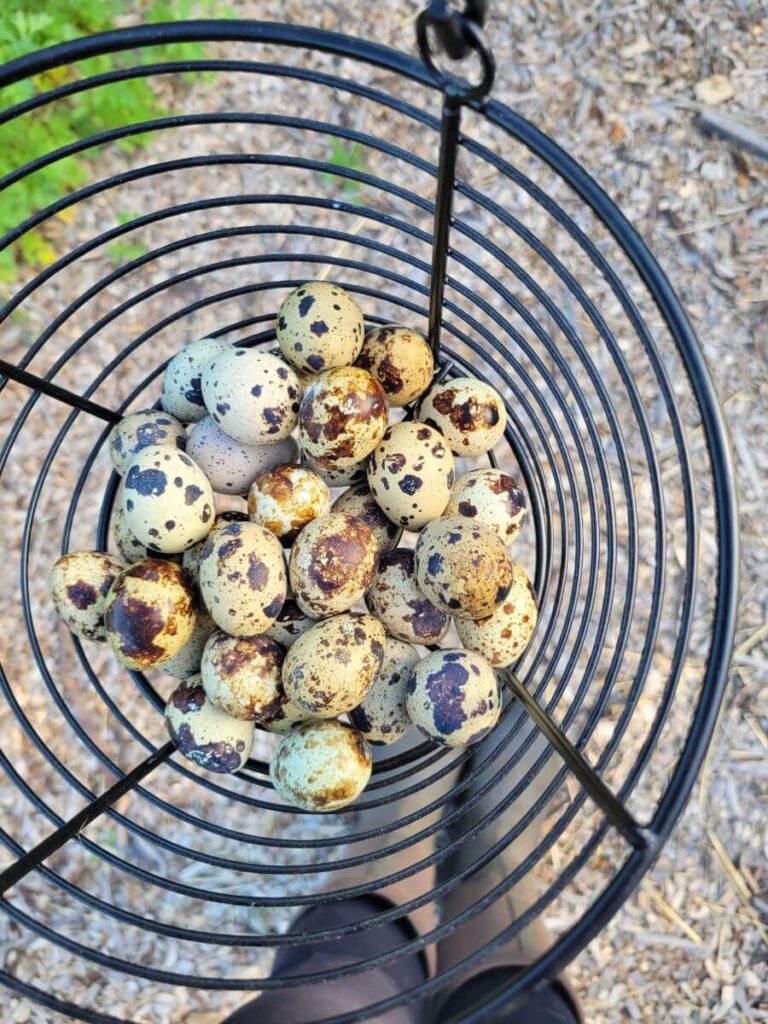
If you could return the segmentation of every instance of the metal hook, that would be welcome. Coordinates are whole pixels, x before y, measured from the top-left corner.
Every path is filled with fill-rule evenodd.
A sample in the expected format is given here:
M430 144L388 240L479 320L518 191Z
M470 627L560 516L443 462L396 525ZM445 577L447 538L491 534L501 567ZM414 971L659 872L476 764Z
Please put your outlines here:
M462 102L469 102L484 98L491 90L495 74L495 63L492 53L486 44L481 31L487 12L487 0L467 0L463 12L453 9L447 0L431 0L430 4L419 15L416 22L417 42L421 56L440 86L446 94ZM434 31L436 38L447 56L452 60L462 60L473 52L478 54L482 65L482 78L476 85L443 71L436 65L429 37L429 28Z

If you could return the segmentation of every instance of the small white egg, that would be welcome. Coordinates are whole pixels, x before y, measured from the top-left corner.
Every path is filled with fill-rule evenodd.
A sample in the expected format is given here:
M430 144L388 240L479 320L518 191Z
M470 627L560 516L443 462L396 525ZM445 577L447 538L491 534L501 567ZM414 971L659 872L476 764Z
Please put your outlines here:
M441 431L454 454L465 456L476 456L489 452L503 435L506 424L506 411L503 400L497 391L487 383L470 377L458 377L434 385L420 404L418 419Z
M360 352L364 338L363 314L354 299L340 287L328 282L309 282L293 290L283 302L277 316L277 340L285 359L302 372L316 374L329 369L353 363Z
M372 758L370 748L357 731L346 724L331 720L298 724L281 740L272 757L270 768L270 777L277 793L289 803L308 811L325 812L337 811L353 802L365 789L372 773Z
M244 767L250 755L253 745L255 729L253 722L234 718L222 711L207 699L202 685L191 685L186 680L172 693L166 706L165 719L168 734L182 755L205 769L222 774L235 772Z
M295 461L298 457L298 446L295 440L290 436L274 443L254 445L245 445L231 437L218 425L212 417L208 416L196 424L189 435L187 442L187 452L197 463L206 475L215 491L224 494L245 495L257 476L277 465Z
M426 339L416 331L402 326L390 325L371 330L366 337L356 364L372 373L383 387L389 403L393 407L405 406L424 393L431 383L434 372L434 357Z
M458 477L454 485L445 514L464 516L491 528L509 545L520 531L527 515L525 495L512 476L498 469L485 468L468 472Z
M488 734L498 721L501 708L501 699L498 681L494 670L480 654L461 650L440 650L429 654L412 669L406 689L406 707L411 721L429 738L443 745L453 747L473 745Z
M337 498L331 507L333 512L343 513L361 518L372 531L382 552L393 549L397 544L402 534L402 529L390 520L381 509L369 489L367 482L364 480L360 483L352 486Z
M451 620L447 613L434 605L419 588L416 579L414 552L403 547L385 553L381 556L379 568L365 596L366 604L370 612L378 618L390 635L402 641L428 646L438 644L446 634Z
M201 385L202 370L215 356L230 348L230 343L219 338L202 338L190 343L173 357L169 362L164 375L161 399L162 408L184 423L197 422L207 416Z
M331 507L330 491L319 475L307 467L296 464L285 464L276 466L259 475L251 485L248 496L248 509L250 518L270 531L286 546L290 545L305 526L317 518L329 514Z
M420 423L406 421L391 425L384 434L380 443L369 458L367 477L370 490L380 507L391 521L410 531L418 531L428 523L442 515L449 499L455 476L453 455L439 431Z
M124 476L140 451L149 447L170 446L175 449L185 450L187 439L183 424L162 410L145 410L128 415L115 425L109 436L109 452L113 467L118 474Z
M285 654L284 650L274 641L265 636L235 637L217 631L209 639L204 650L201 666L202 683L209 700L228 714L236 718L254 721L261 721L274 715L284 700L281 678L281 669Z
M301 402L299 414L299 436L301 448L310 456L315 464L328 469L349 467L362 461L377 446L388 424L388 406L383 389L373 376L361 368L346 366L323 372L306 388Z
M507 667L521 656L530 642L538 620L538 611L536 597L530 578L521 566L513 563L513 578L511 587L504 601L488 616L479 620L457 619L456 624L459 637L466 648L481 653L494 667Z
M377 542L371 530L361 519L342 513L330 513L311 522L304 528L294 542L289 561L289 576L294 600L306 614L318 619L345 611L361 599L372 581L378 565L379 551Z
M396 742L405 735L411 724L406 707L406 689L411 671L420 660L417 651L408 643L388 637L386 641L382 666L370 689L359 706L349 713L350 722L369 743L388 744Z
M126 567L124 563L108 553L92 551L69 552L56 560L50 574L50 585L53 602L57 612L71 631L82 638L103 642L106 638L104 619L106 599L115 580Z

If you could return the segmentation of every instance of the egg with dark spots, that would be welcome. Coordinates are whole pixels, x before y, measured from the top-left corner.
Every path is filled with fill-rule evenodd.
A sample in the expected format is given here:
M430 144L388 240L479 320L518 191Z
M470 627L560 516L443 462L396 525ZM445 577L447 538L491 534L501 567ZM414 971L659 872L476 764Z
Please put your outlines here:
M226 434L245 445L257 445L273 443L288 437L297 425L301 388L294 371L275 355L253 349L230 348L217 356L204 368L202 375L202 392L208 412Z
M454 485L445 515L460 515L492 528L508 544L512 542L520 531L527 515L527 507L524 493L512 476L498 469L486 468L471 471L458 477Z
M279 705L273 713L262 719L259 723L259 728L274 734L283 735L291 731L294 726L301 722L312 720L314 715L304 709L297 706L285 696L283 690L283 698Z
M229 342L219 338L202 338L188 344L169 361L163 380L161 402L162 408L184 423L192 423L203 419L208 415L203 398L201 378L203 369L213 358L231 347Z
M495 667L505 667L513 663L524 653L534 633L538 619L538 609L536 597L530 578L522 567L514 563L512 584L503 602L488 616L475 621L466 619L456 620L459 637L466 648L480 653Z
M369 489L367 481L363 481L351 487L337 498L331 507L333 512L343 513L361 518L372 531L382 552L392 549L396 546L402 534L402 529L390 520L381 509Z
M378 571L365 596L366 604L370 612L380 620L389 634L399 640L427 646L439 643L449 628L450 618L446 611L432 603L419 588L416 578L414 552L403 547L382 554Z
M284 358L299 371L309 374L317 374L326 370L353 363L360 352L364 339L364 324L362 311L353 298L338 286L328 282L309 282L293 290L283 302L277 316L277 340Z
M381 667L384 654L385 633L382 625L370 615L356 615L345 613L319 622L297 639L287 653L283 666L283 683L287 699L316 718L334 718L357 707L366 695Z
M192 579L182 567L166 559L146 559L127 568L115 580L106 599L104 615L106 639L121 664L129 668L142 670L161 665L182 649L192 634L197 619L198 598Z
M305 632L315 624L316 620L308 616L303 612L292 598L288 598L285 602L273 625L265 631L265 635L269 637L287 649Z
M384 656L381 668L368 692L359 706L349 713L350 722L364 737L368 742L378 744L391 744L403 738L411 724L406 707L406 688L410 673L420 660L417 651L408 643L388 637L385 643Z
M497 391L488 383L469 377L459 377L434 385L419 405L418 419L440 430L454 454L465 456L476 456L489 452L503 435L506 424L506 411L503 400Z
M494 669L479 653L450 648L430 653L411 670L406 689L406 707L410 719L425 736L445 746L460 747L476 743L489 733L497 723L501 709L501 698L499 684Z
M115 513L112 525L112 537L122 559L128 564L132 564L145 558L154 556L152 550L146 545L141 543L130 529L127 523L127 512L123 507L119 507Z
M329 488L338 488L356 485L366 481L367 459L362 460L349 466L329 468L316 463L307 452L302 452L302 457L305 464L319 475Z
M217 631L209 639L204 650L201 666L202 682L208 699L228 714L236 718L258 722L275 714L283 701L281 670L285 652L279 644L265 636L235 637Z
M388 406L383 389L371 374L357 367L340 367L323 373L307 386L301 401L299 416L299 436L301 448L312 458L314 464L329 469L353 466L366 458L379 442L386 429L388 421Z
M438 607L458 618L478 619L491 614L504 600L511 586L513 577L513 564L506 545L494 530L473 520L458 516L448 516L430 523L421 533L415 548L416 577L419 588Z
M185 450L187 438L183 424L163 410L145 410L128 415L115 425L109 436L109 451L112 464L117 473L123 476L127 473L137 454L148 447L165 446Z
M428 523L442 515L448 502L455 475L453 454L438 431L421 423L404 421L391 425L385 432L380 443L369 457L367 476L369 488L380 508L393 523L406 530L417 531Z
M413 401L425 392L431 383L434 371L434 359L432 351L425 338L414 330L399 325L390 325L372 329L366 336L361 352L356 361L357 365L369 371L381 383L391 407L402 407Z
M93 551L69 552L57 559L50 572L50 589L56 611L71 631L82 638L100 642L106 639L104 616L107 596L115 580L126 568L126 564L110 554Z
M207 699L203 686L190 680L181 683L168 700L165 711L165 723L169 735L181 754L201 767L216 773L225 774L237 771L244 767L249 757L253 746L255 727L253 722L235 718L227 714Z
M208 478L215 492L226 494L246 495L250 486L257 476L280 464L292 462L298 458L298 446L295 440L290 436L276 442L253 445L243 444L231 437L209 416L202 420L192 429L187 442L187 452L198 464Z
M184 552L182 558L182 564L196 582L199 586L199 571L201 554L206 542L207 538L190 547ZM214 523L207 537L211 537L214 531L228 523L249 521L247 513L234 510L226 510L215 515Z
M328 487L318 474L308 467L296 464L282 464L274 467L259 475L251 485L248 496L248 509L250 518L270 531L286 546L292 543L305 526L319 517L328 514L331 508L331 499Z
M313 721L296 725L280 742L273 754L270 766L270 776L276 792L288 803L308 811L323 812L337 811L351 804L365 789L372 773L372 758L369 746L359 733L346 724L335 721Z
M178 679L187 679L199 674L204 649L208 640L217 628L215 623L202 602L198 601L197 616L193 630L183 647L168 659L163 662L160 667L164 673Z

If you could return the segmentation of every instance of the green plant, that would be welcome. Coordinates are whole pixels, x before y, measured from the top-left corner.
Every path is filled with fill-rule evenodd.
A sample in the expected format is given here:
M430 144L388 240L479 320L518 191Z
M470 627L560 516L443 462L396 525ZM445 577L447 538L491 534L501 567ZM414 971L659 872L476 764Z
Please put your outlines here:
M331 151L329 157L329 162L337 166L364 173L368 170L365 159L363 146L358 142L346 143L342 140L334 137L331 142ZM340 177L333 173L326 173L322 176L326 182L338 188L355 202L359 201L360 194L362 187L361 183L353 179Z

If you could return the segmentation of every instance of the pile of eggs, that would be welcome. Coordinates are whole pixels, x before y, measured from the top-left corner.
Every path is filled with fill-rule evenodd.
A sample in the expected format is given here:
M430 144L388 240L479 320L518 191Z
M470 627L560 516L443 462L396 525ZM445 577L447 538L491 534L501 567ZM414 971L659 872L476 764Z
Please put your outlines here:
M521 656L537 624L537 606L530 579L508 552L526 517L525 495L511 476L495 468L476 468L456 477L455 457L474 459L491 451L506 429L505 403L490 385L470 377L436 379L432 352L422 335L396 324L365 332L363 314L354 299L334 283L316 282L300 286L285 299L276 318L279 355L208 338L191 343L173 357L166 369L159 408L127 415L110 433L110 457L123 485L112 532L118 555L91 551L67 553L52 567L51 590L57 610L72 633L108 644L121 664L132 670L159 668L179 681L166 706L166 728L181 753L205 769L223 773L241 770L250 756L256 728L281 735L269 764L273 786L284 800L305 810L332 811L348 805L363 791L372 773L371 745L400 740L412 725L436 743L454 747L477 743L497 723L502 703L496 671ZM463 648L435 649L446 635L453 621Z

